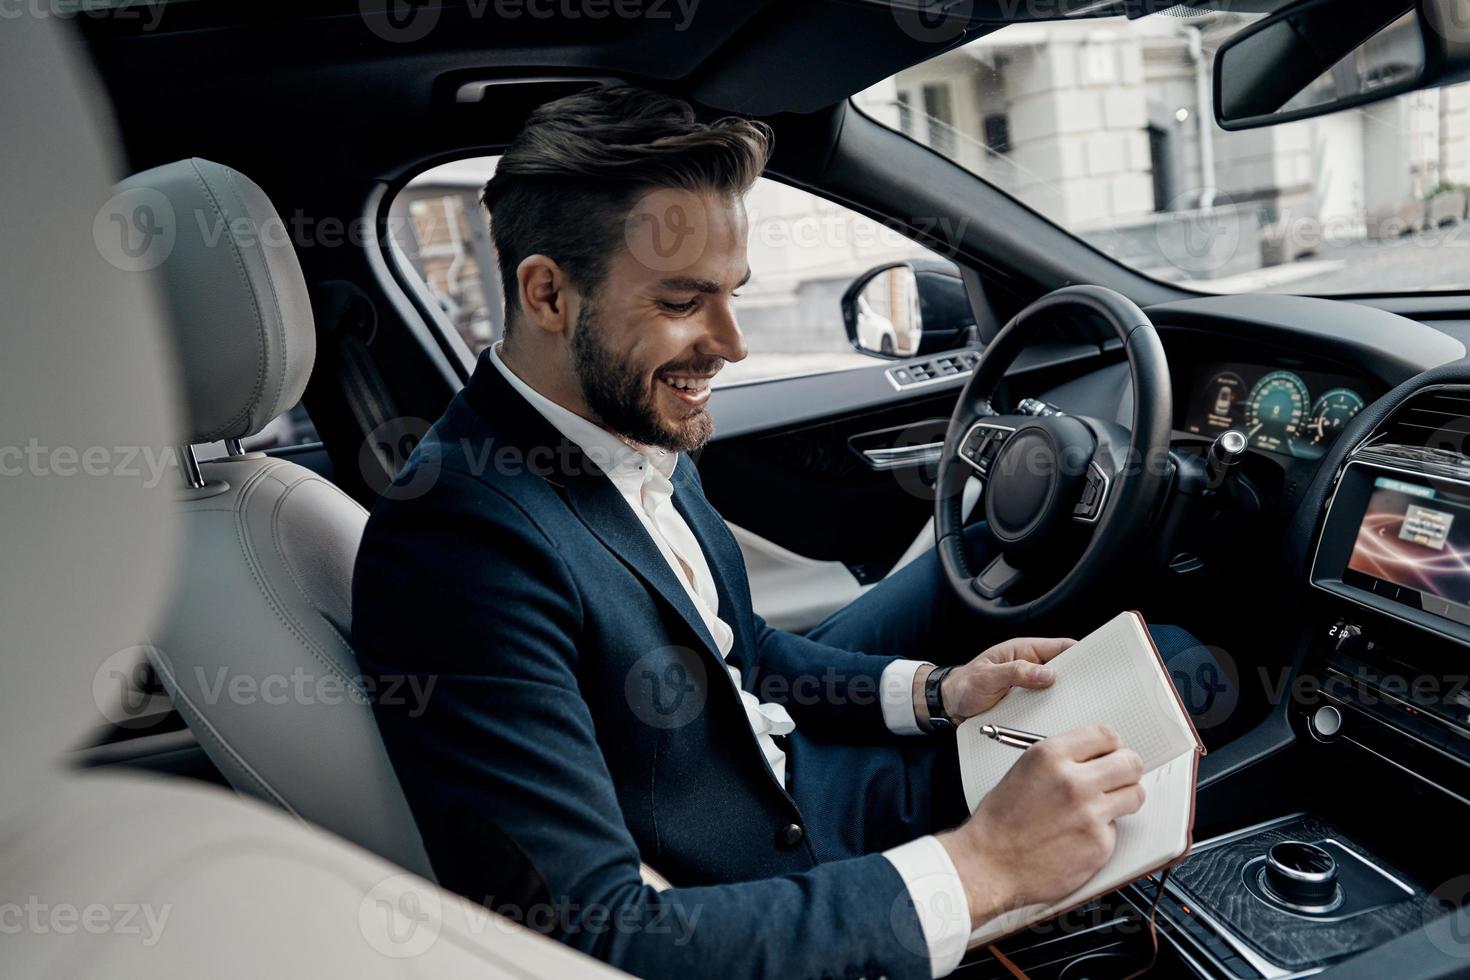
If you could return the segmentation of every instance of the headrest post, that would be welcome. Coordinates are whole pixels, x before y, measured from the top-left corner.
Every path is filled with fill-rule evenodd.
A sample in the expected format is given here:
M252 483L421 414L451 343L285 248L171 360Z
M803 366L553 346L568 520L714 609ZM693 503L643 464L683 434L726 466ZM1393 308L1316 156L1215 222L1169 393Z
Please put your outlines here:
M245 453L243 446L242 440L236 438L225 440L225 446L227 454L231 456L239 456Z
M183 444L180 448L180 467L184 474L187 485L190 489L201 489L205 487L205 482L192 446Z

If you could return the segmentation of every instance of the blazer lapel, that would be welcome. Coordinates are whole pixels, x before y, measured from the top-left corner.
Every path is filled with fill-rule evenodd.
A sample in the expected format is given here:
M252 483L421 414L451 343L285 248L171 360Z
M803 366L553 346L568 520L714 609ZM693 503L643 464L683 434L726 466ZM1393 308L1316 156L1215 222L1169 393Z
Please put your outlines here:
M673 498L676 509L684 518L702 548L720 599L720 615L735 634L732 650L732 656L745 649L748 638L744 636L745 619L737 610L749 604L748 588L743 587L742 575L744 566L737 547L732 549L730 533L723 520L706 499L690 470L696 465L688 455L681 455L671 480L675 488ZM744 666L744 658L740 657L740 666Z
M677 611L717 660L723 663L716 644L686 592L650 536L606 474L572 442L568 440L509 384L489 359L489 351L483 352L466 390L471 401L493 429L503 432L531 461L533 449L549 449L539 475L558 490L590 531L652 590Z
M591 531L649 587L675 608L715 656L719 658L718 648L688 594L642 524L631 511L627 502L608 478L598 470L568 482L568 498L574 510ZM588 460L586 466L589 471L597 468Z

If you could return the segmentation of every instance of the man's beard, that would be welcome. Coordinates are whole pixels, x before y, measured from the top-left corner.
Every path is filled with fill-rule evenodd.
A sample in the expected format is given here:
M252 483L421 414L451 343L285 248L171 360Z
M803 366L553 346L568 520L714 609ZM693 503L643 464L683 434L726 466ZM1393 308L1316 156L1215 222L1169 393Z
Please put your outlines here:
M632 441L674 452L691 452L703 446L713 434L713 420L703 407L672 427L662 421L652 402L657 393L646 386L644 372L606 348L594 305L587 301L580 310L571 341L574 369L586 403L607 428ZM708 363L688 373L708 373L721 365ZM655 378L654 385L663 383Z

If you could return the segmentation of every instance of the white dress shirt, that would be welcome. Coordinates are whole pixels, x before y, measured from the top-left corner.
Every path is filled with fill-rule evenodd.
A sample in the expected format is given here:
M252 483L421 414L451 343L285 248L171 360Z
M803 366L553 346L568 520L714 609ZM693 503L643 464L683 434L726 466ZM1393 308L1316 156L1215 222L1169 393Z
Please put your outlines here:
M733 632L719 614L719 595L701 546L672 502L673 486L670 479L679 457L665 450L633 444L545 397L517 376L501 359L498 342L489 353L493 364L519 394L606 474L655 544L685 590L724 659L732 648ZM959 876L943 846L930 835L884 852L906 884L920 920L935 977L946 975L960 963L968 936L968 904ZM762 702L742 688L739 669L725 665L762 751L778 784L784 789L786 756L772 736L789 734L796 726L783 705ZM886 726L895 734L920 734L913 704L912 685L921 661L897 660L885 668L880 680L881 709Z

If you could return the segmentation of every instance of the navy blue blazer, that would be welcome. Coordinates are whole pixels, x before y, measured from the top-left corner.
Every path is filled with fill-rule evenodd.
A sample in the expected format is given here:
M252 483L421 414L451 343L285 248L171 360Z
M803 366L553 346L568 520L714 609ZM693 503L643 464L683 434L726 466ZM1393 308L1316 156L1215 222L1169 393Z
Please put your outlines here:
M372 511L358 557L353 588L353 642L366 674L388 691L394 678L417 675L430 692L425 703L384 697L374 711L438 877L446 887L632 973L645 976L729 975L929 977L930 967L917 916L899 874L880 853L823 862L807 821L764 759L716 647L681 584L611 481L509 385L486 356ZM693 461L681 455L673 475L673 501L704 549L734 641L728 659L760 700L786 704L801 734L844 733L859 738L885 732L877 683L890 658L843 651L770 627L754 613L738 544L705 496ZM660 893L640 881L640 859L677 886Z

